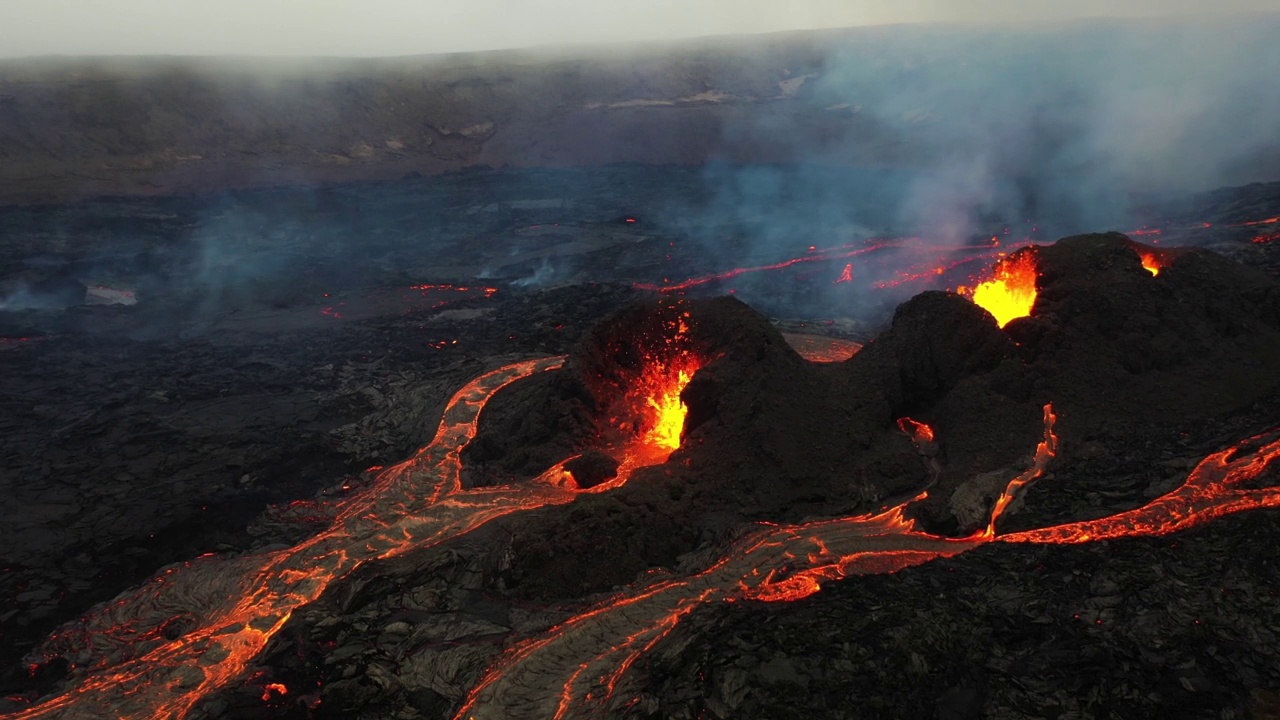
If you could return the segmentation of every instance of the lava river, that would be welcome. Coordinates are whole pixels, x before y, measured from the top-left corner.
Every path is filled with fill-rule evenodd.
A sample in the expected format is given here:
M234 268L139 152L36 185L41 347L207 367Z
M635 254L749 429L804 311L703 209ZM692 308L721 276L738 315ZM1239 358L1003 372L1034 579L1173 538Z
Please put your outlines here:
M229 559L210 557L175 567L57 633L45 644L73 662L73 678L64 692L10 718L182 717L211 692L242 679L247 666L295 611L363 563L443 543L502 515L548 505L570 503L580 492L604 492L626 481L626 473L588 491L575 488L559 465L523 486L463 489L459 452L474 437L480 409L499 389L519 379L560 367L562 357L517 363L482 375L461 389L448 404L435 439L410 460L382 472L372 487L343 504L331 528L290 549ZM497 658L464 702L456 717L483 720L613 716L634 700L637 676L629 671L640 658L700 605L714 602L795 600L819 592L822 582L859 575L890 573L967 551L990 542L1072 543L1112 537L1169 533L1234 512L1280 505L1280 488L1248 487L1280 454L1280 432L1248 440L1203 460L1180 488L1138 509L1097 520L1004 535L995 532L995 516L986 531L967 538L941 537L917 530L903 512L917 497L873 514L785 526L761 525L700 572L634 585L547 631L514 644ZM1051 408L1046 405L1044 436L1026 470L1012 480L996 511L1041 474L1058 450ZM899 426L914 442L926 466L937 473L929 427L903 419ZM182 631L169 640L175 621Z
M987 531L963 539L940 537L917 530L902 511L919 497L875 514L786 526L764 526L738 543L724 557L700 573L634 588L591 608L542 635L512 646L489 670L454 720L492 720L518 718L592 718L617 716L637 700L636 680L628 670L699 605L713 602L797 600L819 591L821 582L860 575L890 573L941 558L952 557L990 542L1077 543L1110 538L1169 534L1242 510L1280 506L1280 488L1243 488L1280 456L1280 430L1253 438L1206 458L1192 471L1184 485L1141 508L1100 519L1004 535L995 533L995 520L1011 499L1040 475L1057 450L1052 409L1045 406L1045 434L1028 469L1013 479L999 500ZM900 424L927 458L922 445L932 442L932 430L909 420Z
M538 372L559 368L563 357L516 363L480 376L459 390L447 405L435 439L410 460L382 471L371 488L345 503L329 529L290 549L233 558L207 557L163 571L145 585L55 633L44 645L70 659L75 679L64 693L8 718L172 718L185 716L200 699L241 677L247 665L299 607L316 599L330 584L366 562L428 547L460 536L501 515L547 505L569 503L579 492L602 492L625 481L625 475L587 491L575 488L558 465L524 486L463 489L460 482L460 451L475 435L478 417L485 403L502 387ZM177 627L185 631L170 639Z

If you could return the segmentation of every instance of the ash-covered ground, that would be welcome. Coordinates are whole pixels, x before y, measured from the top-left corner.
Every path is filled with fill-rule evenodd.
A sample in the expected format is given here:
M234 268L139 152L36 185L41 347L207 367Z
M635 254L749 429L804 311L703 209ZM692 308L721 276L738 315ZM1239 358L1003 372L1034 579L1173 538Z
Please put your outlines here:
M0 577L4 710L20 710L76 672L57 657L29 667L22 660L48 632L171 564L211 552L232 556L295 543L326 524L325 506L366 486L370 467L402 460L430 439L448 395L474 376L512 359L573 352L565 371L514 386L495 398L465 459L470 484L521 482L592 440L603 390L583 379L617 360L601 347L678 298L735 295L697 304L691 331L711 362L685 392L691 419L685 444L668 468L642 473L621 490L498 520L445 546L362 568L293 616L246 678L196 708L202 717L450 717L502 648L571 617L588 602L655 575L685 573L713 560L755 521L794 522L866 511L934 483L917 519L935 532L965 533L975 520L949 501L968 482L1016 466L1036 445L1040 404L1057 403L1063 450L1001 530L1035 527L1132 508L1175 486L1202 456L1279 423L1280 268L1279 190L1262 184L1156 205L1132 222L1136 240L1211 249L1181 257L1153 279L1121 237L1088 236L1038 250L1044 285L1036 316L1001 330L964 298L932 293L893 309L923 289L953 286L988 263L987 237L1052 241L1014 223L993 222L966 247L874 244L894 232L833 222L764 246L749 226L683 226L699 178L683 169L622 168L471 174L393 184L3 210L6 308L0 311L0 391L6 546ZM1280 536L1274 511L1255 511L1177 535L1066 548L997 545L897 573L842 581L796 603L705 604L639 662L635 700L613 714L637 717L1264 717L1279 710L1280 581L1271 550ZM815 367L790 351L780 330L875 342L848 363ZM936 478L892 423L907 414L939 433ZM711 280L657 300L651 286L816 256L813 260ZM915 258L945 270L924 282L903 278ZM860 282L836 282L851 263Z

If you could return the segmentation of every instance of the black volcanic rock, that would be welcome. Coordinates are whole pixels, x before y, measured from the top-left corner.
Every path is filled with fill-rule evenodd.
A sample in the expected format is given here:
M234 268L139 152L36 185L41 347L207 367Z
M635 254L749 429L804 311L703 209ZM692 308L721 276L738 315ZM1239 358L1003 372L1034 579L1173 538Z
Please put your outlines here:
M1276 311L1280 289L1263 273L1204 250L1173 251L1157 277L1142 268L1134 244L1121 234L1071 236L1039 251L1040 291L1032 318L1011 322L1007 332L1020 343L1028 369L1043 380L1045 400L1058 402L1075 417L1064 417L1063 430L1071 435L1079 424L1094 424L1102 418L1154 422L1215 415L1236 410L1280 386L1280 315Z
M1058 417L1057 430L1066 458L1104 437L1127 433L1128 428L1177 425L1234 412L1280 389L1280 327L1276 320L1277 285L1260 272L1203 250L1162 250L1166 264L1156 277L1142 267L1137 244L1119 233L1069 237L1037 250L1038 296L1031 316L1009 322L1004 333L1016 343L1016 352L998 363L978 362L932 408L922 409L920 419L933 424L948 457L937 488L924 511L945 528L951 510L944 509L956 488L979 474L1004 470L1011 478L1018 466L1010 461L1031 452L1040 432L1040 407L1051 403Z
M924 292L903 304L895 312L891 329L846 363L859 383L874 382L891 403L895 414L908 413L931 404L953 387L964 377L989 370L1014 353L1014 347L1008 336L1000 331L986 311L958 295L941 292Z
M616 477L619 464L617 460L602 452L595 450L590 450L564 464L565 470L571 473L576 484L584 489L593 487Z

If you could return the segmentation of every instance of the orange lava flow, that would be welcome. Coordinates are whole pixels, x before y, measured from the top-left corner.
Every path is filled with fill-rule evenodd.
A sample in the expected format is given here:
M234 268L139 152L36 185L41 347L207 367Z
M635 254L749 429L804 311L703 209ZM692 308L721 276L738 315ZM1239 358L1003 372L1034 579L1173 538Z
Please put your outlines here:
M297 609L315 600L328 587L365 563L440 545L510 513L572 502L580 493L605 491L626 481L628 470L612 481L583 491L566 482L562 462L526 485L463 489L460 452L475 436L480 411L499 389L529 375L561 367L563 357L514 363L475 378L449 400L434 440L409 460L380 471L371 487L340 504L330 528L293 547L232 558L212 556L166 569L137 591L121 596L55 633L43 647L53 657L85 657L61 692L9 718L177 718L187 716L203 697L244 677L246 669ZM992 542L1059 544L1174 533L1237 512L1280 506L1280 488L1254 484L1280 457L1280 429L1250 438L1201 460L1182 486L1138 508L1107 517L997 535L994 524L1033 480L1042 477L1058 450L1052 407L1044 406L1042 437L1029 468L1014 478L996 502L986 530L964 538L942 537L918 530L905 511L926 493L874 513L787 525L760 524L702 570L640 583L591 605L551 629L517 642L501 653L470 692L455 717L480 720L517 717L592 718L617 716L639 683L632 669L696 608L713 602L796 601L820 591L824 583L861 575L890 573L959 554ZM935 433L926 425L904 417L897 426L912 438L925 464L936 461ZM691 355L680 353L652 375L676 384L697 370ZM163 629L174 618L194 618L194 626L172 640ZM264 698L285 694L284 685L266 685Z
M731 279L745 274L773 270L777 270L804 263L820 262L854 257L892 247L900 247L904 240L880 240L860 248L848 249L848 245L835 248L816 250L806 255L770 264L732 269L704 276L692 278L676 283L637 283L633 286L637 289L665 293L681 291L709 283Z
M1044 431L1030 468L1012 480L994 511L987 531L965 538L940 537L916 530L903 511L927 493L878 513L784 526L766 525L732 545L724 557L701 572L639 585L591 606L548 631L514 644L494 662L460 708L454 720L483 720L512 717L593 718L615 716L632 702L642 680L628 672L694 609L704 603L745 601L779 602L800 600L820 591L823 583L859 575L892 573L938 559L958 555L990 542L1068 543L1127 536L1162 535L1248 509L1280 506L1280 487L1248 489L1240 486L1260 476L1280 455L1280 431L1250 439L1204 459L1191 474L1185 486L1136 510L1102 519L1032 531L993 535L994 521L1009 507L1009 500L1041 474L1058 449L1051 406L1044 407ZM904 418L899 428L921 440L925 426Z
M1227 227L1250 227L1280 223L1280 216L1254 221L1252 221L1228 225Z
M923 423L905 417L898 420L897 423L900 431L912 439L914 443L918 444L934 442L934 432L931 427Z
M1165 535L1197 526L1226 515L1254 509L1280 507L1280 487L1245 488L1241 486L1258 477L1280 456L1280 435L1273 431L1241 442L1233 447L1210 455L1194 468L1183 485L1141 507L1109 517L1002 535L995 538L1004 542L1075 544L1126 537Z
M1161 259L1154 253L1150 252L1140 253L1141 262L1142 266L1153 276L1158 276L1161 268Z
M852 282L852 263L845 265L839 277L834 281L836 284Z
M1254 244L1264 244L1280 240L1280 233L1273 234L1263 234L1254 237L1251 242Z
M1046 465L1057 453L1058 440L1054 432L1056 417L1052 410L1052 404L1046 404L1043 409L1044 435L1041 441L1037 446L1031 467L1010 481L995 502L988 525L982 536L989 539L995 536L995 526L997 521L1013 501L1021 495L1030 484L1043 475Z
M800 333L781 333L785 341L799 354L809 362L818 363L832 363L846 361L862 350L863 344L854 341L812 334Z
M960 287L957 292L968 297L976 304L988 311L1002 328L1014 319L1029 316L1037 296L1035 258L1030 252L1021 252L998 261L993 269L993 277L977 284L974 288Z
M626 481L625 475L590 490L579 490L564 481L563 467L556 465L530 484L521 486L463 489L460 482L460 452L474 436L481 409L500 388L527 376L560 367L563 357L515 363L480 376L459 390L447 405L436 438L408 461L381 471L372 487L342 503L330 528L291 548L235 558L208 557L163 571L153 581L54 633L45 649L90 655L62 693L8 718L140 717L169 718L185 717L204 696L237 680L296 609L316 599L328 586L367 562L433 546L460 536L502 515L571 501L580 493L602 491ZM197 625L172 641L161 630L174 617L194 617Z

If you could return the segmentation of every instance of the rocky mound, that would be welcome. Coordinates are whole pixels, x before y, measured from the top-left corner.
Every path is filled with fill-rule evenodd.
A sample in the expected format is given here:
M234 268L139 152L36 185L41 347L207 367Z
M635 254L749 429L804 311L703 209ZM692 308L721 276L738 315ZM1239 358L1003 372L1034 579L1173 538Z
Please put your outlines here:
M1100 445L1122 443L1151 423L1176 426L1225 415L1275 392L1280 381L1280 289L1262 274L1203 250L1172 254L1157 277L1143 268L1133 242L1121 234L1076 236L1034 251L1040 275L1035 310L1001 330L988 313L957 294L924 292L899 308L889 329L850 361L833 365L809 364L794 353L766 319L735 300L648 300L605 321L585 338L561 372L510 391L487 409L468 461L514 475L530 476L569 454L599 443L620 395L660 345L674 317L686 320L688 348L708 359L680 396L688 407L683 443L666 464L637 473L623 489L513 520L515 558L510 583L519 595L566 598L628 582L648 567L664 565L750 520L792 521L813 516L847 514L874 507L887 498L932 487L921 518L936 530L969 532L984 522L996 493L1019 471L1042 431L1043 405L1053 403L1065 458L1083 457ZM895 421L907 415L935 429L940 450L936 466L922 459Z

